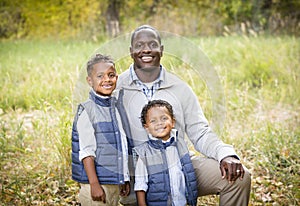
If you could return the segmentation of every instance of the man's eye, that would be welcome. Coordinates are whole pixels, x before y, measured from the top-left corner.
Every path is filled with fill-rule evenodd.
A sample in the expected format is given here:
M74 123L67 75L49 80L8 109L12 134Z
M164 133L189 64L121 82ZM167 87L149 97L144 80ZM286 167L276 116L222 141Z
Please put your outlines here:
M153 48L157 48L158 46L159 45L155 42L151 42L150 47Z
M134 46L136 47L134 48L139 49L143 47L143 44L141 43L139 43Z

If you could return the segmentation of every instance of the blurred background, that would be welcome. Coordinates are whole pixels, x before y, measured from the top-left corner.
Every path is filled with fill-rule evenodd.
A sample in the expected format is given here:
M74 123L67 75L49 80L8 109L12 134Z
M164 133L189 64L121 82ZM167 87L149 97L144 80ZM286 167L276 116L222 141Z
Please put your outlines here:
M149 24L161 31L170 32L189 43L182 46L171 42L166 48L162 61L166 68L186 81L194 90L209 122L215 124L215 117L223 119L223 114L214 113L213 94L220 92L224 97L222 103L226 108L222 131L216 131L222 140L234 146L242 161L252 174L252 185L249 205L260 205L275 206L300 204L300 84L300 0L292 0L126 0L0 0L0 205L78 205L78 184L71 179L71 132L74 115L77 105L74 97L79 96L81 102L80 90L87 85L85 81L86 72L85 67L87 60L95 51L105 52L115 58L118 73L125 71L132 62L129 53L129 39L122 38L142 24ZM197 70L202 69L202 60L208 60L213 65L220 91L209 91L205 76L201 76ZM199 197L198 205L218 205L218 195ZM199 64L192 65L185 61L186 56L197 58ZM183 53L183 57L173 55ZM167 53L167 49L174 50Z
M104 35L114 37L122 33L131 31L140 24L150 24L159 29L187 36L227 35L229 33L246 33L251 35L268 34L283 34L300 35L300 1L296 0L226 0L222 1L214 0L150 0L146 1L142 0L67 0L0 0L0 38L40 38L45 37L72 38L85 38L102 39Z

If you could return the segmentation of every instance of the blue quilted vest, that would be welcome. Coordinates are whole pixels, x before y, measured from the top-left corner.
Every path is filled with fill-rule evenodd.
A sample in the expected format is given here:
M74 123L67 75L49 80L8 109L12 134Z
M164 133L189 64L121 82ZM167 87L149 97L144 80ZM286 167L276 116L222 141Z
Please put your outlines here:
M100 184L124 184L123 163L123 159L121 143L121 139L116 117L116 99L112 97L105 99L97 96L92 92L90 92L90 99L79 105L74 119L72 131L72 179L81 183L89 183L83 164L79 159L79 135L76 127L78 118L82 111L86 111L93 126L97 144L95 163L96 171L98 178Z
M166 153L165 149L161 140L151 140L150 140L134 148L134 150L139 157L143 160L147 168L148 174L148 190L146 193L146 199L147 205L152 206L170 205L171 193L168 166L166 157ZM182 170L185 176L186 190L186 197L188 205L196 206L198 194L196 176L194 170L188 151L186 144L178 138L178 141L173 143L176 147L179 155L182 167Z

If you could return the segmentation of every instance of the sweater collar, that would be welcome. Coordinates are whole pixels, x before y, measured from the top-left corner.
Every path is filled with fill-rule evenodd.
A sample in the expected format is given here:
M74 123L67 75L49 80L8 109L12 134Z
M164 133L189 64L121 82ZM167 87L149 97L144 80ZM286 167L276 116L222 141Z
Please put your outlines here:
M129 85L133 84L134 82L138 84L139 85L145 84L139 80L134 70L134 64L131 64L129 68L130 77L129 80ZM155 84L159 84L164 81L165 77L165 69L161 64L160 67L160 73L159 77L155 80L152 82Z

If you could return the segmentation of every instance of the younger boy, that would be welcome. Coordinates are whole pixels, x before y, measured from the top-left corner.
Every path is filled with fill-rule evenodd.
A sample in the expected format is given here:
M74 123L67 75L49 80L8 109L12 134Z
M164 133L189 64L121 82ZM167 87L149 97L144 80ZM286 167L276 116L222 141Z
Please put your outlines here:
M134 188L139 206L164 205L174 205L178 206L193 205L197 205L197 187L196 178L186 144L183 140L183 138L177 138L177 130L173 129L175 122L172 106L168 102L161 100L153 100L143 107L141 115L141 121L149 136L149 140L146 142L134 148L134 150L138 156L135 173L135 183Z
M80 104L73 123L72 136L72 178L76 181L80 183L80 187L79 198L81 205L118 205L119 195L126 196L130 193L128 167L128 153L126 137L122 128L120 112L116 106L117 100L112 94L116 86L118 76L117 75L114 63L110 57L99 54L95 54L87 64L87 76L86 80L91 87L88 100Z

